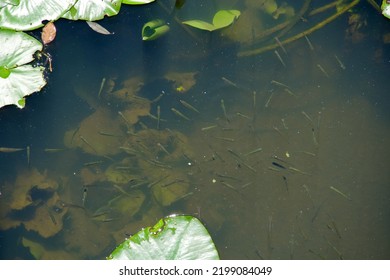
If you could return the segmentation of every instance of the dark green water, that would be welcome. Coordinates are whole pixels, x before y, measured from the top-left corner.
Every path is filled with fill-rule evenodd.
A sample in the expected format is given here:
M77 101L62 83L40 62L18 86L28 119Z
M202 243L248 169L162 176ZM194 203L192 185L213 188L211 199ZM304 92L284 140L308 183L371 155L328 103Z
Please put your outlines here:
M29 97L23 110L10 107L0 109L0 147L30 147L30 160L28 164L26 151L0 154L0 195L1 211L0 252L2 259L22 259L43 258L103 259L123 239L169 214L182 213L198 216L208 229L223 259L390 259L390 233L389 148L388 77L390 62L389 43L384 43L384 36L389 33L389 22L365 2L358 5L355 9L308 36L313 48L302 38L285 46L286 54L280 47L254 56L240 56L244 51L275 43L275 40L252 42L261 31L276 25L272 17L245 7L244 1L188 2L176 16L188 19L192 16L208 18L218 8L236 8L243 11L232 41L226 31L212 33L182 28L159 6L123 7L119 15L100 22L115 35L106 36L95 33L83 22L57 21L57 39L46 50L52 54L54 71L48 75L48 84L43 91ZM152 42L141 42L140 31L145 22L156 17L168 18L171 29L166 36ZM308 29L335 11L316 17L305 17L306 21L299 21L281 40ZM16 211L28 199L33 200L33 206ZM107 81L99 99L98 94L103 77ZM357 26L350 23L354 14L360 16ZM174 114L172 107L184 114L189 120ZM180 100L190 103L199 113L183 105ZM119 206L117 197L131 197ZM111 91L106 90L109 80L116 85ZM36 192L35 185L42 189L49 184L48 191ZM160 109L160 122L146 114L158 115ZM113 98L115 92L130 99ZM127 112L125 119L117 112ZM173 194L159 193L171 189ZM283 60L284 66L278 58L275 49ZM302 3L293 6L298 11ZM16 193L26 186L26 192ZM314 2L313 9L322 5ZM335 56L345 65L341 67Z

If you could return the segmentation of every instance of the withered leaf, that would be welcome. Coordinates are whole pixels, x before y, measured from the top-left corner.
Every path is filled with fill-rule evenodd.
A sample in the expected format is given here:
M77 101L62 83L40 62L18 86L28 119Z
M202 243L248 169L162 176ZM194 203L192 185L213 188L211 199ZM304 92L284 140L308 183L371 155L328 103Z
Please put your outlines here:
M108 35L115 34L110 32L109 31L99 24L95 22L87 21L86 22L92 30L93 30L98 33L105 35Z
M42 42L46 45L53 41L55 39L56 35L56 28L53 22L48 22L43 28L41 36Z

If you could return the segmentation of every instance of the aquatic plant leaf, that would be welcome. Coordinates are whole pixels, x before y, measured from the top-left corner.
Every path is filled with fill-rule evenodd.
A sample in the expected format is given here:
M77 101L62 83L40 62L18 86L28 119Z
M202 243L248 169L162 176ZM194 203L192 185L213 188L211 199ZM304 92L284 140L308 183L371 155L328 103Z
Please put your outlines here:
M135 5L141 5L151 3L155 1L156 0L122 0L123 5L124 4Z
M216 29L220 29L228 26L232 24L240 15L240 11L236 10L220 10L214 15L213 20L213 24L215 28Z
M22 32L18 32L10 30L0 30L0 45L2 48L0 55L0 108L7 105L15 104L20 108L24 107L23 97L40 90L46 83L43 75L44 67L33 67L30 65L25 65L33 60L33 54L37 51L42 50L42 44L34 38Z
M0 66L0 77L4 79L8 77L9 76L11 72L8 68L4 66Z
M207 230L197 218L190 216L173 215L162 219L154 226L143 229L119 245L111 254L107 259L114 260L193 260L197 259L208 260L218 260L219 256L214 244Z
M7 5L19 5L20 1L21 0L4 0L0 2L0 8L1 8Z
M201 20L190 20L182 22L184 24L203 30L212 31L216 30L221 29L230 25L240 16L240 11L236 10L220 10L214 15L212 24Z
M155 40L169 31L169 27L163 20L157 19L156 20L150 21L145 24L144 25L142 29L142 40L146 41Z
M189 20L182 22L182 23L193 27L198 29L210 31L216 30L215 29L214 25L204 21L200 20Z
M44 25L42 21L54 21L59 18L75 4L77 0L20 0L19 5L8 5L0 9L0 28L22 31L23 30L33 30Z
M384 16L390 19L390 3L389 3L385 0L383 0L382 3L381 7L382 13Z
M102 19L106 16L113 16L118 14L120 10L122 1L120 0L103 0L99 1L83 0L78 0L72 8L66 13L62 17L67 19L74 20L83 20L94 21Z

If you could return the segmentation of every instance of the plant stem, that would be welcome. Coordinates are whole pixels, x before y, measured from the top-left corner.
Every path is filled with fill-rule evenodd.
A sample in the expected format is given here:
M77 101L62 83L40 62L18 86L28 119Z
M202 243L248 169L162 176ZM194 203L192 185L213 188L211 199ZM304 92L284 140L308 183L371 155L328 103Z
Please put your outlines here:
M357 5L360 1L361 0L355 0L346 6L335 14L324 20L313 27L306 30L301 33L300 33L281 42L284 45L295 41L316 31L328 24L340 16L353 7ZM257 49L245 51L242 51L237 54L238 57L243 57L257 55L274 49L280 46L277 43L266 46Z

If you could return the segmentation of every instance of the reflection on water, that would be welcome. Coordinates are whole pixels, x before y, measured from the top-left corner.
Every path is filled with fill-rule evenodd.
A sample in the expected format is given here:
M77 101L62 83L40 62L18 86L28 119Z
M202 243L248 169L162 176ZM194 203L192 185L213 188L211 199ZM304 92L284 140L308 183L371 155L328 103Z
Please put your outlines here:
M186 213L199 217L209 230L223 259L388 259L390 250L389 235L389 186L387 141L389 137L387 106L388 100L384 93L389 55L382 40L387 22L376 14L372 7L360 3L354 14L348 14L307 37L258 55L237 58L237 54L260 47L262 41L250 42L272 23L272 17L265 17L253 1L228 1L230 5L243 11L240 20L231 28L219 33L189 32L173 23L171 33L155 42L142 42L132 34L143 24L134 20L135 10L125 8L118 17L106 20L107 26L117 34L109 38L92 32L79 23L59 22L58 29L63 34L49 50L54 54L55 69L44 92L28 98L26 109L4 108L0 111L0 146L20 148L22 150L0 154L1 228L0 234L2 258L81 259L103 259L126 237L172 213ZM142 20L162 11L157 5L136 11ZM291 31L301 32L311 22L299 23ZM205 10L216 9L221 2ZM188 14L184 6L181 17ZM280 14L277 21L289 15Z

